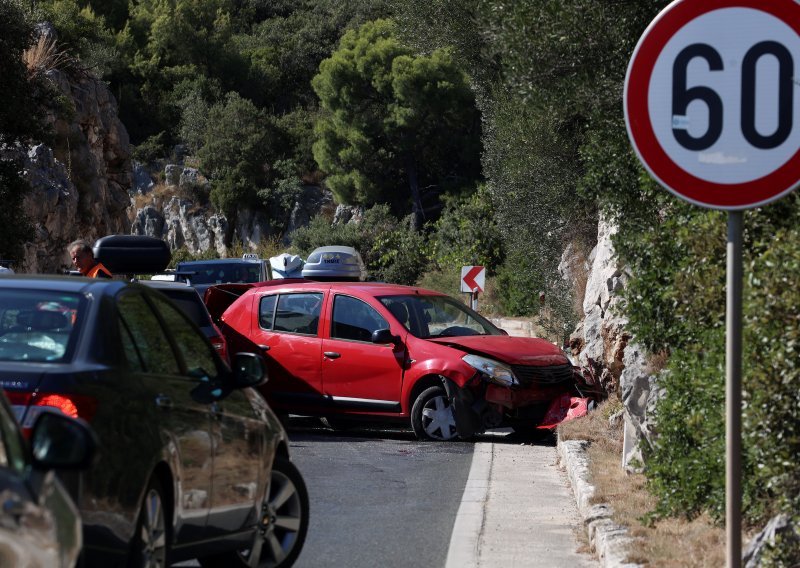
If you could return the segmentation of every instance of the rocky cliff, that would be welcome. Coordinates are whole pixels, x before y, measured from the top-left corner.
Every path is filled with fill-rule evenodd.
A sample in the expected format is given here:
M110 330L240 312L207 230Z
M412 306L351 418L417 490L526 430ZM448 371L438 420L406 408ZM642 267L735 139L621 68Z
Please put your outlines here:
M650 443L653 437L653 406L660 393L658 386L658 373L652 370L644 350L626 330L627 321L621 296L629 276L616 258L612 238L618 227L601 217L599 222L597 243L586 263L586 285L582 304L583 318L570 338L570 344L579 364L592 368L607 391L620 398L623 404L624 434L622 466L632 468L637 467L642 461L640 448L642 443ZM566 268L571 264L564 258L562 275L568 278L574 278Z
M88 75L70 75L55 69L47 75L74 108L69 120L52 116L50 121L56 134L54 147L39 144L29 149L25 162L25 174L33 189L24 200L24 213L35 226L34 239L24 245L25 257L16 271L26 273L57 273L71 268L66 248L71 241L83 237L91 242L110 234L142 234L164 238L174 250L185 246L193 254L212 250L221 256L227 252L224 239L229 227L226 218L192 195L192 190L200 188L201 195L207 181L196 169L178 164L167 164L159 186L151 173L133 163L127 130L118 118L116 101L104 83ZM318 187L308 186L290 214L290 230L306 224L319 210L332 205L332 194ZM264 213L241 209L233 235L246 247L255 248L271 231Z
M108 234L128 233L127 210L130 204L128 193L132 174L128 133L118 118L116 101L104 83L87 75L69 76L58 70L51 70L47 75L75 109L70 120L52 117L51 122L56 134L56 142L53 148L41 145L31 148L26 159L25 174L32 187L24 202L24 214L35 224L34 240L25 244L25 258L17 271L47 273L57 272L69 267L70 260L65 248L73 240L79 238L95 239Z

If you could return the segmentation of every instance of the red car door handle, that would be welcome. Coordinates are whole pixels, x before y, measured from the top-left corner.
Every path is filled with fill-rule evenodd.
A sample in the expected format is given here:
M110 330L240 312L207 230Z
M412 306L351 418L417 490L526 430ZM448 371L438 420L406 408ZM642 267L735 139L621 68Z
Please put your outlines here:
M332 359L335 359L341 357L341 354L337 352L327 351L325 352L324 353L325 357Z
M270 347L271 346L260 344L256 346L263 351L269 351Z

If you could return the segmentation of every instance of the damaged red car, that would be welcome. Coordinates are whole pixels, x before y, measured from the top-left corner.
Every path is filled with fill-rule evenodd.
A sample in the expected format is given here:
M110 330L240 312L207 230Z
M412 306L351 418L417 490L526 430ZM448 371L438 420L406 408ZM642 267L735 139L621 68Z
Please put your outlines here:
M272 407L278 412L324 417L333 428L360 421L392 420L410 424L418 438L439 440L464 439L488 429L511 426L517 431L532 432L543 425L548 409L566 397L580 394L575 390L581 376L559 347L543 339L512 337L460 302L442 293L415 287L369 282L314 282L300 279L271 281L248 288L220 316L220 326L233 352L250 351L267 356L270 380L260 388ZM211 289L205 298L212 313L232 293L223 286Z

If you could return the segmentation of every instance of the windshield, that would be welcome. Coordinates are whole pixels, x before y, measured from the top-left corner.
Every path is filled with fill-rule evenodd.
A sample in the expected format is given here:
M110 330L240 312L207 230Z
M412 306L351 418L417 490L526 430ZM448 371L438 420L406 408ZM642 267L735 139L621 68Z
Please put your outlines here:
M83 308L83 303L79 294L48 291L10 289L0 289L0 361L61 362L68 360L71 356L72 347L77 331L76 321Z
M244 283L253 283L261 281L260 264L256 262L231 261L230 262L178 264L177 271L184 274L191 284L199 284Z
M421 338L428 338L475 335L502 335L501 331L489 321L462 303L448 296L425 296L416 295L387 296L378 298L385 307L415 336Z

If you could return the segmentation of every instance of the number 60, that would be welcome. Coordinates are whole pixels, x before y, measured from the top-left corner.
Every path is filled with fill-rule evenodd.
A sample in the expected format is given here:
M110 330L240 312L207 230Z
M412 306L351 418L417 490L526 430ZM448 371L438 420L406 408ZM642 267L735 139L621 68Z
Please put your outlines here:
M764 41L756 44L747 51L742 61L741 84L741 128L744 138L753 146L760 149L771 149L780 146L790 136L793 119L793 58L786 46L774 41ZM711 71L719 71L723 69L722 59L719 53L708 44L697 43L685 47L675 59L672 71L672 116L684 116L691 101L700 100L708 106L708 128L702 136L692 137L685 129L673 128L673 134L679 144L689 150L696 151L705 150L714 144L721 136L723 121L723 104L719 94L709 87L701 86L686 89L686 75L689 62L697 56L706 60ZM763 55L773 55L779 63L778 100L778 124L774 133L765 137L756 130L755 121L756 108L755 95L756 64Z

